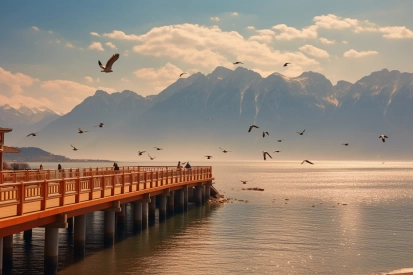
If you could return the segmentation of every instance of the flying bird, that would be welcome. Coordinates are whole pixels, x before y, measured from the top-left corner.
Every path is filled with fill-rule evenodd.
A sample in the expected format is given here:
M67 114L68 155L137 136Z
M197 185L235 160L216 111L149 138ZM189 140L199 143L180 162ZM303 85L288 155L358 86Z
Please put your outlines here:
M77 151L78 149L76 147L71 144L70 144L74 151Z
M263 131L262 135L264 139L265 135L269 136L269 133L267 131Z
M182 73L178 76L181 77L185 74L188 74L185 72Z
M347 146L350 144L348 143L342 143L342 145Z
M305 130L305 129L301 132L297 132L297 134L302 135L304 134Z
M78 128L78 133L80 133L80 134L85 132L89 132L87 131L85 131L80 128Z
M113 55L112 56L108 61L107 60L106 66L103 66L101 62L98 60L99 67L100 66L103 70L101 72L109 73L114 71L112 71L112 66L115 61L119 58L119 54L118 53Z
M279 139L281 140L277 140L278 142L282 142L283 139Z
M266 151L262 151L264 160L266 160L266 157L267 155L272 159L271 155L267 152Z
M248 181L240 180L243 184L247 184Z
M251 125L249 128L248 132L251 132L252 128L259 128L259 127L255 125Z
M158 147L152 147L157 149L155 150L163 150L163 149Z
M151 157L148 153L148 155L151 161L152 160L153 160L157 157Z
M210 121L211 119L212 118L207 118L206 121Z
M93 126L96 127L100 127L100 128L104 127L104 123L98 123L100 124Z
M37 132L35 133L31 133L27 135L27 137L32 136L37 136Z
M220 147L219 147L223 153L232 152L227 150L226 150Z
M276 151L273 152L275 153L279 153L281 151L278 150Z
M208 155L204 157L208 158L206 159L211 159L213 157Z
M147 151L138 151L138 155L140 156Z
M385 139L388 138L386 135L382 135L378 137L381 138L384 143L385 141Z
M283 67L287 67L288 64L292 64L290 63L288 63L288 62L284 64Z
M233 63L233 65L244 64L241 62L237 61Z
M314 163L311 162L307 160L303 160L301 164L305 163L305 162L313 165Z

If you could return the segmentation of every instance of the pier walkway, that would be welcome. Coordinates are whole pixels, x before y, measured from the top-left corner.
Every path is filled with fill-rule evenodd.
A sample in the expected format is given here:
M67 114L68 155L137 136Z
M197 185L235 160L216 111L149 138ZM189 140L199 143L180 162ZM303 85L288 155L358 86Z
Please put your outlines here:
M24 231L25 236L31 236L32 227L45 227L45 273L54 274L57 269L58 228L67 228L74 216L74 244L78 251L84 251L86 232L85 214L101 210L105 211L105 243L114 243L115 221L122 221L126 203L134 203L134 226L140 227L147 222L148 217L155 218L156 200L158 198L159 219L163 219L169 213L176 209L184 211L188 203L188 190L191 189L195 203L201 204L210 197L212 182L212 168L208 166L194 166L190 169L179 169L174 166L125 166L116 171L111 167L52 170L2 171L0 176L0 275L2 268L2 257L6 261L12 257L13 234Z

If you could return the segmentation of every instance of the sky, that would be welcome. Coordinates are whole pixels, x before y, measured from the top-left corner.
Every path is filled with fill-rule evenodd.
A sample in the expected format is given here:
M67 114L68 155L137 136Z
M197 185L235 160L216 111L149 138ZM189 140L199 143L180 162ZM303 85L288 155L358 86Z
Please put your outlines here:
M364 76L384 68L406 72L413 72L413 21L411 17L413 10L413 1L352 0L344 1L317 0L307 1L240 0L174 1L93 0L85 1L75 0L67 1L45 0L28 1L24 0L3 0L0 17L0 105L8 104L17 107L21 104L31 107L45 106L57 112L67 113L98 89L104 90L110 93L131 90L143 96L157 94L177 80L181 72L188 72L184 77L197 72L209 74L219 65L235 70L234 61L242 61L243 66L259 73L264 77L277 72L293 78L305 71L314 71L323 74L334 84L340 80L355 82ZM112 73L104 74L98 66L98 59L104 64L115 52L121 55L114 65ZM282 67L285 62L292 63L286 67Z

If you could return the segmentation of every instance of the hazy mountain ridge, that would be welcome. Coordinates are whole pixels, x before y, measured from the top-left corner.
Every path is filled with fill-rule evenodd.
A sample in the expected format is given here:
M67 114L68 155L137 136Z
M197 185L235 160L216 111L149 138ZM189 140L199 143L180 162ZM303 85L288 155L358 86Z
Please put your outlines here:
M313 72L305 72L298 77L290 78L278 73L274 73L265 78L253 71L240 67L234 70L218 67L210 74L206 75L197 73L186 78L180 78L158 95L145 98L131 91L109 94L103 91L97 91L94 95L87 98L70 112L51 123L41 131L44 137L37 139L44 148L60 149L56 143L51 142L49 136L59 133L59 139L64 145L65 150L70 150L69 143L75 143L84 148L75 154L96 154L101 158L107 155L130 155L131 150L141 150L164 144L178 152L184 143L187 148L205 144L215 151L218 146L229 146L248 155L257 150L263 150L265 146L283 146L299 155L303 152L319 152L342 142L358 143L357 147L348 150L371 157L377 157L378 153L367 143L374 138L373 145L380 141L377 134L386 134L391 136L386 145L393 140L399 143L398 150L381 152L393 156L407 158L412 157L412 149L402 149L409 142L408 135L413 134L413 130L409 121L413 114L413 74L384 69L364 77L353 84L341 80L334 86L324 75ZM275 137L291 139L295 144L274 144ZM248 134L246 130L251 123L259 124L262 128ZM270 137L258 139L261 129L270 131ZM297 139L295 132L307 129L305 138ZM83 134L75 133L78 127L92 132ZM106 123L104 129L92 128L100 122ZM210 116L212 121L205 121Z

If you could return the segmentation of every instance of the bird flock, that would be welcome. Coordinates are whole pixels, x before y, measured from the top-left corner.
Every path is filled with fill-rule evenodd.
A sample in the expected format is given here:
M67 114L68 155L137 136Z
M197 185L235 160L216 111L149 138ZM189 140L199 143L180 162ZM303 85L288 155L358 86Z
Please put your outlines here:
M112 67L115 62L119 59L120 55L117 53L111 56L107 62L105 66L98 60L98 64L101 69L101 72L108 73L113 72ZM264 162L268 157L272 159L272 156L266 151L262 151ZM254 124L249 126L248 133L252 131L254 128L259 129L260 127ZM35 137L38 135L38 131L27 135L27 137ZM262 137L264 138L269 135L269 131L262 131ZM380 135L379 137L384 143L388 136L384 135ZM78 133L81 134L89 132L90 131L82 130L79 126ZM313 165L314 163L308 160L302 160L301 164L307 163ZM233 65L237 65L244 64L240 60L232 63ZM95 127L103 128L105 123L100 123L94 126ZM231 151L219 147L222 153L227 153ZM180 79L183 76L189 74L185 72L181 72L179 76ZM73 151L77 151L79 149L71 144L70 145ZM138 151L138 156L142 156L146 151ZM305 129L300 132L295 132L303 137ZM148 153L149 160L154 160L157 156L153 157ZM292 63L286 62L282 67L286 67ZM213 157L210 155L205 155L206 159L210 159ZM158 147L152 147L159 151L164 149ZM285 139L277 139L277 142L281 142ZM209 121L213 118L208 117L205 121ZM342 145L347 146L350 144L348 143L342 143ZM274 153L281 153L277 149ZM248 181L242 181L244 185Z

